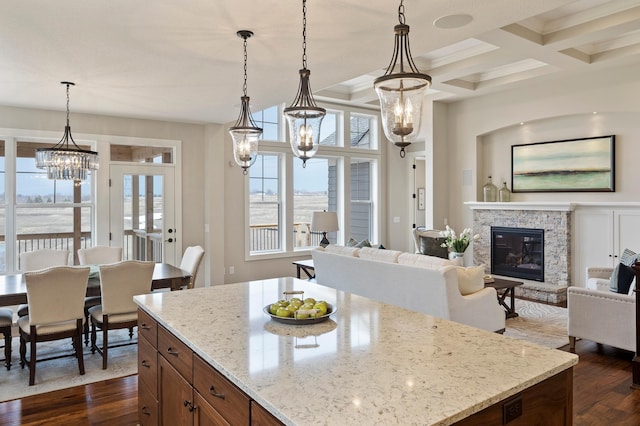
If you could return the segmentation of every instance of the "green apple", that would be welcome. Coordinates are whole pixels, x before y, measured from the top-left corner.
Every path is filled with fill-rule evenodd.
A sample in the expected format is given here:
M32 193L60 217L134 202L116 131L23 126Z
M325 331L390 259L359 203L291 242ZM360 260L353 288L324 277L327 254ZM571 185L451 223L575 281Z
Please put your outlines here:
M290 303L292 304L295 303L299 303L301 306L303 302L301 299L297 297L294 297L290 299Z
M323 316L327 314L327 307L326 303L324 304L320 303L316 303L313 308L314 309L318 311L318 316Z
M290 311L285 307L279 307L277 310L275 315L279 317L291 317L291 311Z
M269 306L269 313L273 314L271 315L276 315L277 310L279 307L280 306L275 303L274 303Z
M315 304L316 302L317 301L313 298L305 298L304 301L305 304Z
M298 309L298 307L290 304L287 308L291 313L291 316L294 317L295 317L295 313Z
M285 307L289 305L289 301L287 300L280 300L276 302L280 307Z

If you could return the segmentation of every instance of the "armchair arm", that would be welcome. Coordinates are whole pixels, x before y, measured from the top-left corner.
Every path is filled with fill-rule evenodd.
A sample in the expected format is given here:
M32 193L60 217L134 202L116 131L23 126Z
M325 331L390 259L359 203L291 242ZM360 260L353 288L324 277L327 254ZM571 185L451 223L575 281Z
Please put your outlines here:
M609 279L613 271L613 268L607 267L587 267L586 270L586 275L587 279L592 278L596 278Z
M490 331L499 331L505 329L505 314L503 308L499 305L495 288L487 287L477 292L463 296L458 292L457 297L449 300L450 308L450 319L454 321L470 325Z

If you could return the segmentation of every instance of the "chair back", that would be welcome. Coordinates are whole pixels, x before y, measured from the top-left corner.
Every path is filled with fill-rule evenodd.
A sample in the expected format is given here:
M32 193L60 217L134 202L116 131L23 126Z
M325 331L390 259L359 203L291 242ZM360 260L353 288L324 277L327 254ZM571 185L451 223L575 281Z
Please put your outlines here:
M155 263L151 261L147 261L125 260L117 263L99 266L100 272L101 301L103 314L109 315L116 314L129 313L137 311L137 306L133 301L133 296L151 292L152 279Z
M440 246L445 241L445 237L440 236L440 230L428 230L424 227L416 227L413 231L416 252L424 255L428 255L448 259L448 248Z
M204 249L200 246L188 246L185 251L180 265L180 269L187 271L192 275L189 287L191 288L195 285L198 269L204 254Z
M29 313L29 321L31 325L51 324L84 318L84 301L90 268L86 267L60 266L37 271L24 273L26 284Z
M25 272L30 271L34 271L57 266L65 266L69 264L69 250L42 249L33 251L20 253L20 269Z
M122 261L122 255L123 249L120 247L98 246L78 249L78 258L80 265L97 265L114 263Z

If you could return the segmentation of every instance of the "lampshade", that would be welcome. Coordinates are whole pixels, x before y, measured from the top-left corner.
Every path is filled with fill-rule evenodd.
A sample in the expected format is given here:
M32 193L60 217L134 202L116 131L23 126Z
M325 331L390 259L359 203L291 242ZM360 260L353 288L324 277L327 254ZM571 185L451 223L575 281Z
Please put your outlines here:
M420 131L422 115L422 107L425 94L431 83L431 76L419 72L412 58L409 45L409 26L405 24L404 9L402 0L398 9L399 23L394 27L395 37L394 49L391 61L384 75L374 80L374 87L380 99L381 114L384 133L388 140L401 148L400 155L403 159L405 155L405 147L414 142Z
M339 230L337 212L317 211L312 213L311 227L311 231L318 232L333 232Z
M89 170L97 170L99 166L98 161L98 153L94 151L86 150L81 149L75 142L71 134L69 118L69 87L76 84L72 82L66 82L64 81L60 83L66 86L66 93L67 97L66 108L66 125L62 139L55 145L49 148L38 148L35 155L37 168L46 170L48 179L55 180L73 180L77 183L87 178L87 174ZM72 145L68 142L71 141Z

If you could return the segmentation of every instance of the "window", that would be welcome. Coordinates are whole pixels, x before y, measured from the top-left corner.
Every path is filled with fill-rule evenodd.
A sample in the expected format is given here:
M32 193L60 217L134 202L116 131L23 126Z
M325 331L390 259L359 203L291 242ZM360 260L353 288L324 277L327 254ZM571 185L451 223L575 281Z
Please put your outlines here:
M330 195L335 193L335 183L334 174L330 174L331 169L335 170L336 159L314 157L308 160L304 169L300 161L294 162L294 187L293 191L294 223L294 249L317 247L322 237L322 232L312 232L310 228L311 218L314 211L336 211L336 200L334 195L332 205L330 205ZM335 232L327 233L327 238L335 244L337 236Z
M320 148L317 154L306 162L306 167L292 154L289 144L264 136L259 148L259 154L256 162L249 170L247 206L248 214L247 258L270 256L276 257L292 255L318 246L323 233L310 231L312 212L325 210L337 212L341 230L327 233L329 241L336 244L342 244L351 237L377 242L378 233L378 168L380 155L376 131L378 120L376 115L337 109L327 112L322 124ZM254 114L254 119L264 128L267 117L271 117L278 130L273 129L271 135L285 135L285 122L278 108L272 107ZM345 134L345 128L350 128L350 134Z
M258 155L255 163L249 170L249 208L250 242L250 252L266 252L279 250L281 246L281 227L280 176L279 155Z
M279 141L279 119L278 121L279 113L278 106L274 106L251 114L256 124L263 129L263 131L260 140Z
M372 171L372 161L353 159L351 163L351 237L359 241L365 239L372 240L373 209L371 184L372 180L371 169Z
M91 237L92 202L91 197L91 173L86 181L77 185L72 181L46 179L46 171L35 168L35 148L51 145L26 142L17 142L15 197L15 250L16 268L20 269L18 253L46 248L70 250L74 254L78 249L90 245Z

